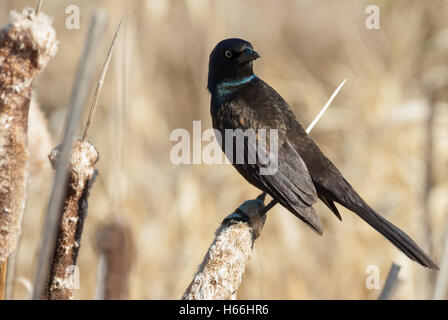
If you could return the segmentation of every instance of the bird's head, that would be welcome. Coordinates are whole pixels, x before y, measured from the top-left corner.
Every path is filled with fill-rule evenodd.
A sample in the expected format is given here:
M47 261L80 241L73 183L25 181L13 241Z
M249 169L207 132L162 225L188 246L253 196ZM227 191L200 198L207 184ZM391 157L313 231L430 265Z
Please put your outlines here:
M253 75L253 61L261 56L253 49L253 48L250 42L237 38L229 38L218 43L210 54L209 64L208 85L207 87L211 93L220 82L232 80L237 81L246 77Z

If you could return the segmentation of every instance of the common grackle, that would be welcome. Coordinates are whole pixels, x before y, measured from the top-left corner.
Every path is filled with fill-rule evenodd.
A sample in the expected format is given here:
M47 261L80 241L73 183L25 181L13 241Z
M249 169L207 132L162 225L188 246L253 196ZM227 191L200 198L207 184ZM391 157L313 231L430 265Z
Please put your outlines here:
M431 259L410 237L379 214L367 204L347 181L336 167L323 153L297 120L287 103L275 90L253 73L253 61L260 57L248 41L234 38L224 40L217 44L211 53L209 62L208 89L211 94L211 113L214 129L220 133L223 140L220 145L226 154L227 139L234 139L226 136L226 131L239 129L243 131L250 129L257 132L261 129L269 130L276 129L278 140L267 140L265 147L267 156L271 151L277 160L277 168L273 174L261 174L260 171L266 164L257 158L251 162L248 156L249 150L256 148L250 145L250 139L245 139L243 151L232 146L234 152L244 152L244 161L237 162L235 153L230 159L237 170L248 182L265 192L318 233L323 234L322 225L312 206L319 198L341 221L341 216L334 202L338 203L352 211L379 232L411 259L430 269L439 269ZM255 134L255 144L259 143L259 135ZM277 146L275 150L271 144L276 141Z

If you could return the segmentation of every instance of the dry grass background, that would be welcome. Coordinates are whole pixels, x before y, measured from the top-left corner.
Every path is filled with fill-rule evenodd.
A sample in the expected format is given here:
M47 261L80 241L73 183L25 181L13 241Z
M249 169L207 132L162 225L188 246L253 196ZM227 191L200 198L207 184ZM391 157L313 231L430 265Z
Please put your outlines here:
M129 223L135 240L134 264L131 272L130 299L180 299L213 238L213 232L224 217L246 200L257 196L259 191L247 184L230 165L171 165L169 133L176 128L192 129L192 120L202 120L203 129L211 127L206 83L209 53L217 42L227 37L239 37L250 40L262 57L255 64L255 72L274 87L289 103L305 126L310 123L336 87L346 77L349 81L312 133L314 139L370 204L413 237L425 250L431 246L425 234L422 199L425 191L425 157L426 121L432 100L435 109L433 157L434 184L429 191L433 255L436 262L440 261L442 240L448 214L448 106L447 102L448 56L448 1L281 1L219 1L191 0L105 1L45 0L42 11L53 17L59 43L59 52L36 83L36 98L47 117L54 141L59 141L78 60L93 7L105 7L110 15L108 32L104 37L104 55L115 28L125 11L127 23L119 41L125 46L116 50L89 138L99 151L99 176L90 196L89 211L78 262L80 269L80 289L75 292L76 299L94 299L98 258L94 250L95 232L101 223L117 216ZM399 277L403 280L395 298L427 298L431 296L429 271L408 260L381 236L354 215L342 208L343 222L339 221L320 203L316 208L326 228L323 237L319 237L283 208L276 206L270 213L238 293L239 299L376 299L380 291L366 289L366 266L378 265L383 286L392 260L402 265ZM18 258L18 276L31 280L35 268L42 221L48 199L52 176L49 166L43 165L31 177L24 221L23 237ZM381 8L381 30L370 31L364 27L365 9L372 2ZM0 5L0 23L6 24L9 10L37 5L35 0L1 0ZM67 30L65 8L72 3L81 8L81 30ZM117 88L123 80L126 84L125 115L117 118ZM28 292L21 283L16 283L15 298L28 298ZM431 90L438 86L440 94L432 99ZM50 153L50 149L36 148L36 152ZM122 137L120 128L121 120L125 123ZM125 60L125 67L120 69L119 61ZM33 158L41 159L41 155L32 153ZM98 71L103 57L98 57Z

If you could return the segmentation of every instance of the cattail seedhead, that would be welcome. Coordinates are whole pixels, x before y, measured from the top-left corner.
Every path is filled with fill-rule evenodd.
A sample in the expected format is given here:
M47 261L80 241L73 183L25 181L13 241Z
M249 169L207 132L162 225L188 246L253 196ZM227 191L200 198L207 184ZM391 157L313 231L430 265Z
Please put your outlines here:
M48 63L51 57L55 55L57 50L57 44L55 32L51 25L51 20L44 13L36 17L32 9L28 8L19 13L12 11L7 25L0 29L0 167L0 261L5 260L16 247L20 231L26 196L27 166L28 153L27 144L28 114L31 96L32 86L35 77Z
M47 298L51 300L67 300L73 298L73 293L75 276L74 272L81 243L81 239L84 223L87 213L87 202L90 190L96 176L97 171L94 166L98 159L98 153L93 145L86 141L76 140L73 146L69 166L69 179L66 192L63 209L59 223L59 228L53 260L51 267L47 290ZM59 157L61 146L57 146L50 154L49 157L51 164L55 167Z

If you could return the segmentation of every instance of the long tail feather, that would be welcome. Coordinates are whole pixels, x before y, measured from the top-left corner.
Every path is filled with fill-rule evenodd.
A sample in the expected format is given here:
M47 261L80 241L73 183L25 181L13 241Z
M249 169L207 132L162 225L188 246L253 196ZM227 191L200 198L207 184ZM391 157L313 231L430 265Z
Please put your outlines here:
M347 193L342 201L336 199L334 200L355 213L362 219L375 229L411 259L428 268L438 270L439 268L431 259L407 234L387 220L370 207L356 192L347 182L347 186L345 189Z

